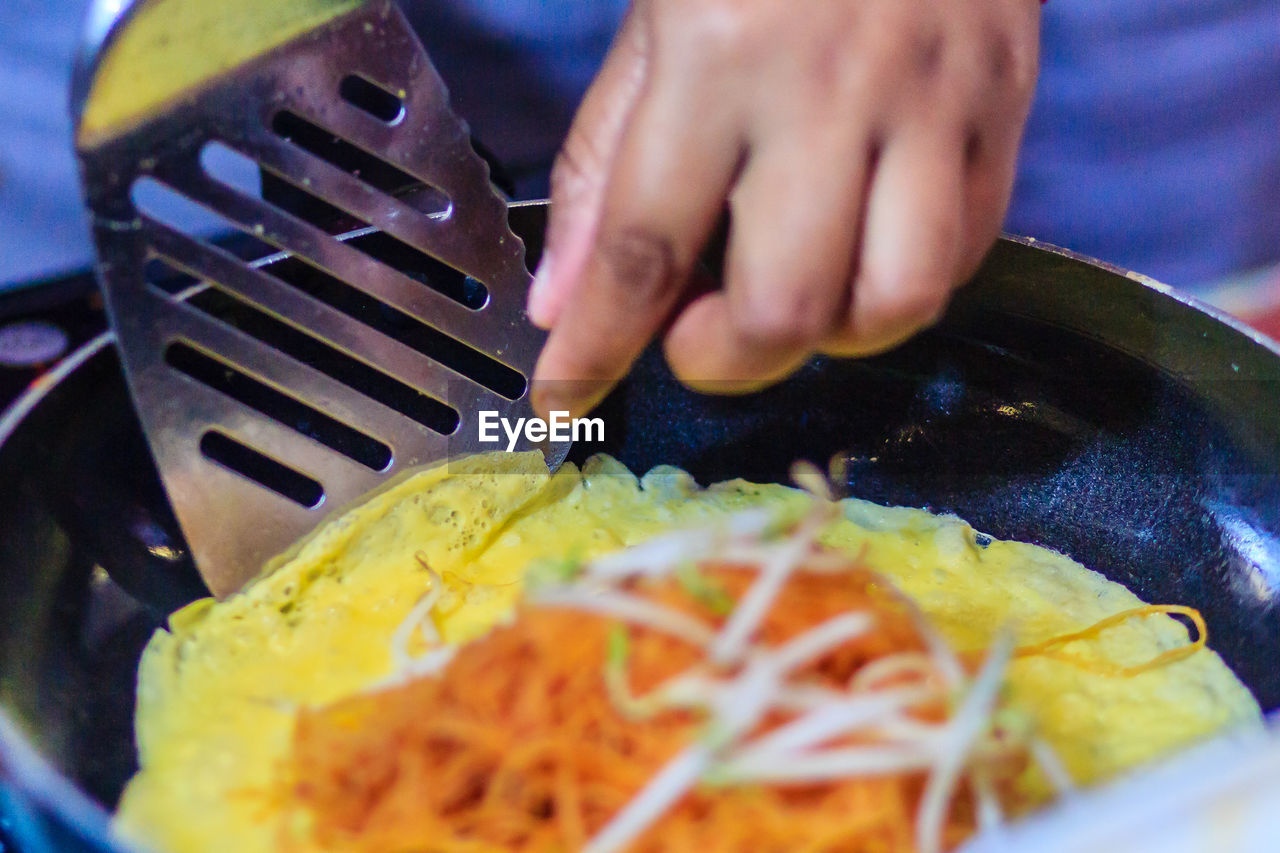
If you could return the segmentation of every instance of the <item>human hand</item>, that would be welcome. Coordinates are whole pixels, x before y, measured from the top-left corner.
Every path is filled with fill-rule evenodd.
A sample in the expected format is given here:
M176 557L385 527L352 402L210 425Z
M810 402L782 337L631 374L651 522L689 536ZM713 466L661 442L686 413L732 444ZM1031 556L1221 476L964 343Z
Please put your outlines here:
M552 205L546 250L529 297L529 317L551 331L534 376L533 404L544 413L560 408L579 415L597 403L657 333L674 374L692 387L749 389L783 378L814 352L855 356L889 348L939 317L954 286L972 274L997 235L1010 195L1019 140L1034 86L1038 57L1038 0L636 0L597 78L585 99L552 174ZM686 292L687 279L727 201L732 216L723 288L707 293Z

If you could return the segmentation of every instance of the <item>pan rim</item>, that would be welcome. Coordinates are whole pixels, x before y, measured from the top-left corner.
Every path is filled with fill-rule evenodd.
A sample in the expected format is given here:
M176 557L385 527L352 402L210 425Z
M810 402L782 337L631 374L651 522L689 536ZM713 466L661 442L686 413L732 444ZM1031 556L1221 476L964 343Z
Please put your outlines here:
M122 840L113 829L112 813L61 772L39 751L4 707L0 706L0 782L10 785L19 796L43 809L52 817L111 853L136 853L137 847ZM1232 330L1280 359L1280 343L1237 318L1195 297L1149 277L1034 238L1004 233L999 240L1048 253L1112 273L1165 297ZM105 331L79 346L50 369L0 413L0 447L4 444L42 402L73 373L115 343L113 332ZM545 199L511 204L511 209L547 207Z
M34 745L4 707L0 705L0 780L12 785L20 796L27 798L59 819L64 820L71 829L89 838L104 840L114 852L129 853L118 841L111 824L111 814L80 787L59 771ZM99 334L71 352L27 389L0 414L0 445L4 444L32 411L67 377L114 342L114 335L108 331Z
M23 733L21 729L4 708L0 707L0 781L12 785L21 798L16 805L21 808L27 805L26 800L42 809L82 837L107 846L110 853L136 853L121 842L114 828L111 814L70 779L57 770Z
M1027 236L1002 231L997 240L1016 244L1027 248L1044 251L1062 258L1094 267L1124 278L1186 307L1236 331L1275 355L1280 357L1280 340L1275 339L1258 330L1243 320L1192 294L1139 272L1126 269L1097 258Z

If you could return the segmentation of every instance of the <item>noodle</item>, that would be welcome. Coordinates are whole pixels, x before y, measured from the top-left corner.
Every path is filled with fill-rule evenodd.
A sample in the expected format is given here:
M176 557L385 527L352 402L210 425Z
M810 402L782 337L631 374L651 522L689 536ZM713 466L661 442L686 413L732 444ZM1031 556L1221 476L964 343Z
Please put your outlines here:
M682 532L584 567L558 568L553 582L533 591L513 623L457 650L432 677L392 678L383 689L299 714L286 795L305 809L313 839L325 848L374 853L502 851L794 851L934 851L953 846L976 829L1031 804L1013 781L1028 765L1036 764L1061 788L1069 783L1047 745L1028 732L1001 729L996 721L1005 664L1011 657L1042 656L1125 677L1184 658L1204 646L1207 631L1197 610L1178 606L1145 607L1116 614L1084 630L1015 649L1006 637L984 658L960 663L909 602L880 575L847 562L841 566L813 542L830 505L817 500L815 511L781 541L764 541L758 524L741 534ZM1188 615L1198 630L1197 641L1128 668L1063 652L1062 646L1150 612ZM712 546L736 558L731 565L705 559ZM397 660L417 665L402 647L407 634L397 634ZM410 617L426 627L423 607Z
M428 678L301 715L295 738L295 791L314 817L316 836L329 848L359 851L573 850L582 848L673 757L700 740L707 715L688 709L665 710L636 722L611 700L603 678L616 621L566 608L538 607L522 611L515 623L461 649L441 678ZM666 813L631 850L915 850L911 821L925 780L923 772L862 777L821 784L698 787ZM795 575L760 628L762 645L781 646L806 630L850 610L875 612L876 630L847 641L796 671L799 682L840 690L864 664L888 654L924 651L911 620L876 575L854 570L845 575ZM647 628L627 628L627 686L635 696L647 695L705 658L698 647ZM712 611L691 598L677 582L640 581L636 590L669 607L719 624ZM965 791L949 816L946 837L953 842L971 831L973 818ZM736 598L752 579L746 571L721 568L704 572ZM922 720L937 721L944 713L943 701L935 697L914 711ZM775 730L784 720L775 718L759 728Z
M1040 643L1018 648L1015 652L1015 657L1043 656L1071 664L1097 673L1119 677L1132 677L1187 658L1207 645L1208 629L1202 615L1194 608L1181 605L1147 605L1123 611L1103 619L1083 630L1054 637ZM1108 661L1090 659L1063 651L1059 647L1074 641L1093 638L1110 628L1131 619L1159 613L1186 615L1196 629L1196 638L1192 643L1167 650L1140 665L1124 666Z

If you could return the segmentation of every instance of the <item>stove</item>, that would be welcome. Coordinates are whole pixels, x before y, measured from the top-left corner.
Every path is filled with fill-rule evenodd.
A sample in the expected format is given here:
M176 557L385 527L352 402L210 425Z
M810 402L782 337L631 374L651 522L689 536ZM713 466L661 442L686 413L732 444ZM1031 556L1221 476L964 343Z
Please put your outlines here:
M0 409L5 408L59 359L106 329L107 322L92 271L82 270L35 282L26 282L0 289Z

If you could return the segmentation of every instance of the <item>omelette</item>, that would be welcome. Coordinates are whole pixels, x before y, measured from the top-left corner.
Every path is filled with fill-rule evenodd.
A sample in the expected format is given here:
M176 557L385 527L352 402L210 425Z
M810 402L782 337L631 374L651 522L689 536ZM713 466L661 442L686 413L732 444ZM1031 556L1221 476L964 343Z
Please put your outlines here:
M445 643L462 644L482 636L514 610L529 573L564 560L586 561L680 528L711 524L747 509L767 510L780 523L803 516L812 499L800 489L735 480L703 488L682 470L663 466L639 477L606 455L550 473L539 453L497 453L464 459L418 473L322 526L243 591L222 601L200 600L177 612L150 641L140 662L136 727L140 769L125 791L116 818L117 831L151 849L181 853L210 850L271 851L288 835L293 849L308 850L307 834L281 824L299 819L297 810L282 807L279 782L300 713L368 691L394 678L393 636L430 587L438 586L431 618ZM819 540L891 579L959 653L982 651L1005 629L1022 646L1073 633L1143 603L1127 589L1046 548L988 538L957 518L845 499ZM1251 694L1212 650L1202 649L1182 660L1126 677L1050 656L1017 657L1006 672L1006 698L1027 714L1077 784L1096 783L1222 730L1260 723L1261 711ZM1072 657L1119 667L1134 667L1188 643L1187 627L1165 614L1126 620L1066 646Z

